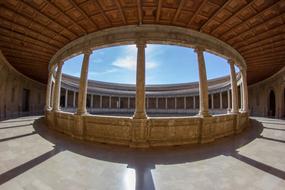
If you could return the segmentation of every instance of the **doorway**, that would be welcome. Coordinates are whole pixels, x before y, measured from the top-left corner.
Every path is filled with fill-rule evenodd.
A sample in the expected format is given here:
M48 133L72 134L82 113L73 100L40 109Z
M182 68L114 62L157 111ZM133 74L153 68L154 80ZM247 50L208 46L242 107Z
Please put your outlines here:
M22 102L22 112L28 112L29 110L29 106L30 94L30 90L28 89L23 89Z
M268 116L271 117L275 117L276 108L275 95L274 91L272 90L271 89L269 96L269 107Z

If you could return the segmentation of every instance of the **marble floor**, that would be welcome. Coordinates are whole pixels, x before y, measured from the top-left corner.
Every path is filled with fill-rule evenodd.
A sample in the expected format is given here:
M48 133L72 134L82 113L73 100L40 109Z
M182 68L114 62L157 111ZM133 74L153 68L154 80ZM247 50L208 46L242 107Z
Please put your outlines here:
M58 189L79 190L83 189L108 190L156 190L221 189L267 189L285 189L285 120L262 118L251 118L251 126L241 134L220 139L213 143L200 145L180 146L164 148L138 149L131 149L127 147L115 146L78 141L70 138L46 128L43 117L24 117L0 122L0 189L15 190L43 190Z

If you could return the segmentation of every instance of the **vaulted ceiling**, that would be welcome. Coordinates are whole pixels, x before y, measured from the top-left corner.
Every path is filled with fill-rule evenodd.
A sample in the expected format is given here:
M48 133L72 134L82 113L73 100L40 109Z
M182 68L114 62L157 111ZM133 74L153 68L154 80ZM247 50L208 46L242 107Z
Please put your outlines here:
M48 63L52 56L62 47L68 43L84 35L107 28L126 25L143 24L158 24L180 26L199 31L213 36L227 43L239 51L245 59L248 66L248 83L251 84L266 78L278 71L285 65L285 0L164 0L0 0L0 48L10 63L18 70L24 74L34 79L46 83Z

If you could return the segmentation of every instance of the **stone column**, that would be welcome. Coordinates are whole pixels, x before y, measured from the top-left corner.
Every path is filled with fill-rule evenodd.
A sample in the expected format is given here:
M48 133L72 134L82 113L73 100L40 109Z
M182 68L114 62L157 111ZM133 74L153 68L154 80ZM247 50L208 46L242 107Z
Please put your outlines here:
M68 89L65 89L65 108L69 107L68 106Z
M211 94L211 108L214 109L214 94Z
M242 95L243 99L242 104L243 102L242 107L243 112L248 112L248 93L247 80L246 71L245 69L241 69L242 85Z
M88 77L89 59L92 52L91 50L86 50L82 53L84 53L84 57L82 65L81 72L79 88L78 103L77 114L82 115L80 114L85 114L87 113L86 104L87 95Z
M51 97L52 87L53 75L54 71L54 67L53 66L49 72L47 87L46 94L46 101L45 110L47 110L47 111L51 109Z
M193 96L193 109L196 109L196 103L195 96Z
M205 117L210 116L208 109L208 88L206 71L205 62L203 54L204 49L196 46L195 51L197 54L198 59L199 77L199 90L200 104L199 115Z
M220 94L220 109L223 109L223 103L222 96L222 92L218 93Z
M59 111L60 109L60 95L61 85L62 71L62 67L64 62L62 61L58 64L57 69L55 81L54 93L53 110L54 111Z
M111 103L111 96L109 96L109 109L111 109L112 108Z
M146 42L141 40L136 42L137 50L138 48L137 55L137 61L136 80L136 105L135 112L133 117L136 119L144 119L146 118L145 103L145 52Z
M90 103L91 104L90 106L91 110L93 107L93 103L94 99L93 98L93 94L90 94L91 98Z
M175 105L174 104L174 109L177 109L177 97L174 97L174 103Z
M102 95L100 95L100 108L104 107L102 105Z
M128 97L128 109L130 109L130 97Z
M186 109L187 105L186 106L187 100L185 96L184 99L184 109Z
M121 107L120 106L121 104L120 103L121 99L122 98L118 97L117 108L120 109Z
M238 98L237 94L238 92L236 76L235 67L234 67L235 65L233 60L228 60L228 62L230 65L230 76L231 82L232 98L232 108L231 112L234 113L238 113L238 101L237 96Z
M158 109L158 97L156 97L156 109Z
M73 91L73 108L77 107L76 106L76 91Z
M228 108L228 112L231 108L230 101L231 98L230 97L230 90L227 90L227 96Z
M168 103L167 99L169 98L165 97L165 109L168 109Z

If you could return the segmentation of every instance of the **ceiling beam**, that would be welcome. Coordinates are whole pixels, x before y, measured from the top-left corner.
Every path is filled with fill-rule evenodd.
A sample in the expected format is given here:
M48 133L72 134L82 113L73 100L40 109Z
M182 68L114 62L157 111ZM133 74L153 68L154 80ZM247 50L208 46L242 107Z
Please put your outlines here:
M158 0L158 5L156 13L156 22L159 22L161 10L162 2L162 0Z
M58 6L47 0L44 0L44 2L47 2L45 3L55 8L59 11L61 15L64 15L67 19L68 17L68 19L71 23L77 27L85 34L87 34L87 32L83 27L78 24L71 18L70 17L70 16L64 13Z
M271 9L275 6L277 6L278 2L270 6L265 9L257 14L252 16L248 18L244 21L243 21L239 24L238 24L226 31L219 35L220 36L224 36L230 32L234 31L234 30L244 24L245 24L250 20L254 18L256 18L263 14L267 11ZM281 2L280 0L279 2Z
M65 30L69 32L71 34L75 36L79 36L77 35L72 31L71 30L66 28L67 27L61 26L63 25L59 23L53 20L53 19L46 15L42 13L28 4L22 1L21 0L21 4L22 4L30 8L31 9L32 9L39 15L45 18L51 23L51 22L57 24L55 25L59 25L60 26L62 30L61 32ZM73 38L68 38L71 40L73 40ZM34 19L36 20L36 16L35 18L31 18Z
M257 0L254 0L252 1L248 4L247 5L240 9L235 13L227 19L224 21L212 31L209 33L211 34L215 33L218 29L226 23L228 22L243 11L250 7L251 7L251 5Z
M223 4L224 5L220 7L207 21L200 27L199 31L203 31L206 26L219 14L222 10L225 10L223 9L231 3L231 0L229 0L227 1Z
M264 32L257 34L259 35L255 35L252 37L248 38L245 40L234 44L235 48L239 49L240 47L244 47L248 45L249 41L252 41L252 43L258 42L260 39L261 38L265 38L263 37L267 35L269 39L271 36L275 36L280 34L281 33L285 33L285 25L281 25L279 26L278 26L270 30L268 30ZM275 33L275 35L271 35L274 33Z
M137 24L141 25L143 23L142 20L142 10L141 6L142 8L141 4L141 0L137 0L137 7L138 13L139 23Z
M101 14L110 26L112 26L112 24L108 17L106 15L102 7L98 1L99 0L93 0L97 7L98 7Z
M242 35L247 32L251 32L257 28L261 25L265 25L266 27L266 24L271 22L277 18L278 18L278 17L282 19L283 16L285 16L285 13L281 14L283 15L279 15L267 21L257 25L251 28L250 28L247 30L238 34L237 36L230 38L232 39L226 39L229 40L228 43L233 43L230 41L233 41L238 38L241 38ZM284 25L284 22L283 23Z
M193 15L190 19L187 25L187 27L189 27L191 23L192 23L194 19L198 14L203 7L207 2L207 0L203 0L203 1Z
M29 20L30 21L32 25L39 25L41 27L46 28L44 29L50 33L52 33L52 36L50 36L44 35L52 39L57 38L55 37L59 36L64 39L64 41L56 40L61 43L65 43L68 39L69 40L67 37L57 32L50 29L46 26L39 22L37 22L28 17L20 12L19 13L16 8L16 11L5 6L3 6L3 9L5 9L13 13L15 17L16 16L17 16L26 20ZM40 32L39 30L38 32Z
M16 39L23 42L24 43L29 43L42 47L54 50L58 50L58 48L56 48L53 46L44 42L37 40L28 36L26 36L16 31L12 31L8 29L4 28L3 29L1 25L0 27L0 34L1 34L0 38L5 36L6 37Z
M5 29L7 30L14 31L20 34L21 34L21 31L15 28L16 25L19 28L24 28L25 32L23 36L24 36L24 38L27 36L35 40L40 41L47 44L48 45L52 47L52 49L56 49L60 48L60 46L57 41L53 40L49 37L47 37L38 32L34 31L30 29L25 26L20 25L16 23L6 20L0 17L0 21L1 23L5 23L5 22L11 27L9 28L5 27L5 24L1 24L1 26L0 27ZM38 38L34 38L32 34L31 36L32 33L36 35L37 37ZM40 39L43 38L49 39L45 41L45 40ZM52 43L49 41L53 41L57 44ZM25 40L23 39L22 39L23 42ZM61 44L62 46L62 43Z
M183 8L184 0L181 0L177 9L174 17L172 21L173 24L177 19L180 13L182 8Z
M89 17L78 5L73 1L75 0L70 0L71 4L82 14L85 18L86 19L91 23L94 24L92 25L96 27L97 30L99 28L95 22L91 19Z
M117 6L119 10L124 24L126 24L127 23L126 18L122 9L120 2L117 0L115 0L116 6Z

